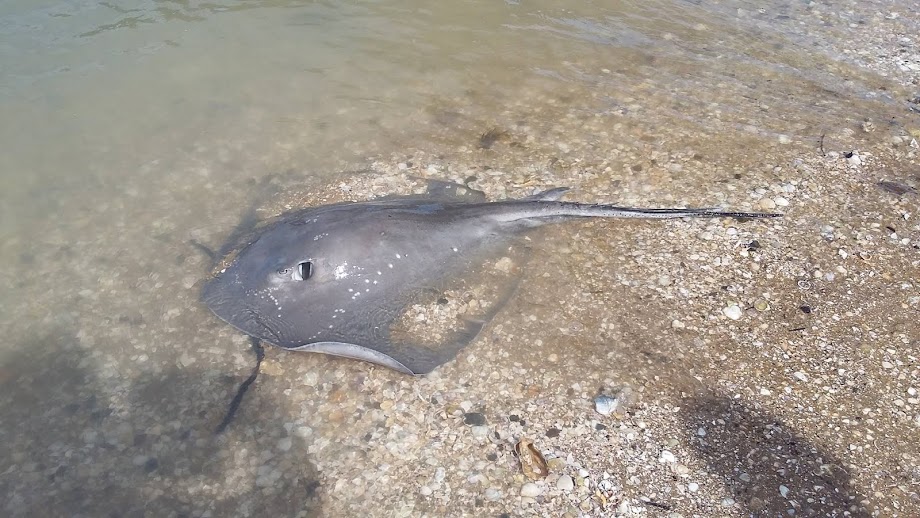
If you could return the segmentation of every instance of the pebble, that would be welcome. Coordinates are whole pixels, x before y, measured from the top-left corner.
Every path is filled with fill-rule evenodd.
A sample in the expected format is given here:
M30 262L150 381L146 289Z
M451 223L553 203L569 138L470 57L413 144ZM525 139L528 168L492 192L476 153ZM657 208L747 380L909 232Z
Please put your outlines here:
M721 505L724 507L730 507L735 505L735 500L731 498L725 498L721 501Z
M465 414L464 419L465 424L469 425L478 426L482 426L486 424L486 420L485 416L481 413L477 412L469 412Z
M861 158L858 154L854 152L851 156L847 158L847 161L849 165L854 167L862 164Z
M762 299L757 299L754 303L754 307L757 311L762 312L767 311L770 307L768 302L766 300Z
M521 488L520 492L520 496L533 498L538 496L542 493L542 489L534 483L525 483Z
M779 207L785 207L789 205L789 201L786 199L782 197L777 197L773 200L775 204L775 205Z
M789 488L784 485L780 485L779 487L779 491L782 497L785 499L789 491Z
M699 488L699 484L694 482L690 482L687 487L690 492L697 492Z
M677 460L675 455L671 452L667 450L663 450L660 456L659 461L665 463L675 463Z
M891 369L895 366L890 362L886 361L883 361L882 364L881 364L884 369Z
M547 467L552 471L560 471L567 465L564 459L557 457L555 457L547 460Z
M287 451L291 449L292 445L292 440L290 437L286 437L279 440L277 444L278 450L283 451Z
M484 438L488 436L489 430L488 426L472 426L471 431L472 435L477 438Z
M739 305L734 304L724 308L723 313L726 317L732 320L739 320L743 316L743 312Z
M433 492L431 488L426 485L427 486L422 486L420 489L420 493L424 496L430 496Z
M744 482L750 482L751 480L751 478L749 474L745 473L741 473L739 476L739 479Z
M600 414L605 416L611 414L615 409L617 405L617 399L608 396L602 395L598 396L594 399L595 407L596 411Z
M484 496L487 500L492 501L499 501L502 497L502 493L498 489L494 488L489 488L485 490Z
M771 210L776 208L776 204L773 199L768 198L764 198L760 200L759 205L762 209L767 210Z
M574 481L571 476L567 475L561 475L555 484L557 488L563 491L570 491L574 489Z
M792 140L788 135L782 134L778 136L778 139L779 143L784 144L788 144L792 142Z

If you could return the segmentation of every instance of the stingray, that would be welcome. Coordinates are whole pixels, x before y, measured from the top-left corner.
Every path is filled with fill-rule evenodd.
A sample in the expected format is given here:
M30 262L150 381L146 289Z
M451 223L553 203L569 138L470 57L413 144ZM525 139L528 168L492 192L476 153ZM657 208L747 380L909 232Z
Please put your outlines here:
M231 248L235 250L202 289L202 300L216 316L249 336L292 351L314 352L371 362L411 375L423 375L455 358L477 335L514 292L515 282L500 283L492 306L480 314L463 318L433 343L423 343L424 329L410 333L397 331L408 308L455 281L483 273L482 265L507 253L515 238L536 227L583 218L774 218L781 214L724 211L711 208L642 208L560 201L568 188L556 188L523 198L489 202L482 196L455 184L430 181L427 195L383 198L364 202L340 203L287 212L259 228Z

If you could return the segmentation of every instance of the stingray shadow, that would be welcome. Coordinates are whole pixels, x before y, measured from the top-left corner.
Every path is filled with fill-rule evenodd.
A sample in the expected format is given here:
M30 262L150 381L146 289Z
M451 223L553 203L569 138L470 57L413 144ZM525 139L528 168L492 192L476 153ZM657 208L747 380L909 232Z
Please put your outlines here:
M682 405L680 414L686 425L688 440L713 473L721 476L746 516L761 517L789 516L789 510L794 509L794 516L851 517L870 517L870 512L859 503L864 500L851 485L849 473L842 460L808 440L779 418L751 407L740 401L721 394L708 394L691 398Z
M238 381L238 377L200 368L177 368L166 362L167 367L150 369L126 384L98 346L84 347L73 332L54 328L0 352L0 484L0 514L7 516L243 516L248 515L321 516L321 490L316 469L306 456L306 447L298 437L292 437L293 447L285 454L279 454L276 445L286 432L282 429L260 435L245 427L215 437L214 427ZM270 415L283 415L287 412L267 397L259 402ZM259 479L262 470L268 471L268 481ZM286 476L271 478L273 470ZM252 462L261 463L257 473ZM256 454L240 457L248 451Z

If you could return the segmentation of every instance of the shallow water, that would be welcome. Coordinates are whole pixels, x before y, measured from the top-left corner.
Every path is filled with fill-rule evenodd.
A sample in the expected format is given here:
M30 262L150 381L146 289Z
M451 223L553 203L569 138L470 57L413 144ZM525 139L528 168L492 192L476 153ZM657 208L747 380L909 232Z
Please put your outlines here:
M520 195L553 183L577 187L576 199L651 205L726 205L750 210L760 188L787 182L792 154L850 150L882 143L912 124L899 83L868 72L843 41L864 22L844 6L774 2L439 2L149 1L75 2L14 0L0 5L0 282L0 316L6 339L0 347L4 445L0 465L10 515L131 512L224 513L321 512L320 487L335 485L333 459L360 466L368 454L356 446L367 431L346 418L349 409L374 414L354 397L374 398L407 382L398 376L326 358L293 358L263 384L258 413L242 414L239 434L216 442L209 435L233 389L252 364L245 340L215 320L197 300L197 287L210 265L189 240L217 248L247 214L262 218L292 207L410 189L401 173L461 180L473 175L492 197ZM659 244L654 230L635 239L590 225L550 232L520 298L522 321L505 323L517 340L506 339L503 362L532 376L543 376L541 355L561 355L568 368L553 385L606 377L603 344L616 340L655 345L663 330L635 335L607 313L648 315L657 303L629 301L629 275L604 270L600 256L628 259L632 245L649 252ZM620 372L688 372L686 350L669 357L618 358ZM315 402L303 401L297 379L317 370L323 372ZM576 286L542 274L553 268L578 280L585 265L593 272ZM670 248L661 269L686 267ZM638 328L657 327L656 317L647 315ZM527 345L539 339L547 346L536 355ZM439 383L466 376L454 369ZM480 137L496 127L495 143ZM362 435L341 437L351 426Z

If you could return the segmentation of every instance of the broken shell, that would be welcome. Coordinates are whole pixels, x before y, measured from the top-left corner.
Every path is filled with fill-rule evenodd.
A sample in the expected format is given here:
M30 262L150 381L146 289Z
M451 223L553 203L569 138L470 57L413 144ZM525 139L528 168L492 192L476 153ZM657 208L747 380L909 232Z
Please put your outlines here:
M523 438L515 445L514 450L518 457L522 471L529 479L534 480L545 478L549 473L546 460L540 451L534 446L532 441L526 438Z

